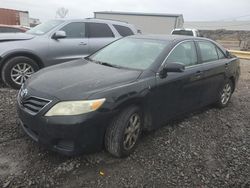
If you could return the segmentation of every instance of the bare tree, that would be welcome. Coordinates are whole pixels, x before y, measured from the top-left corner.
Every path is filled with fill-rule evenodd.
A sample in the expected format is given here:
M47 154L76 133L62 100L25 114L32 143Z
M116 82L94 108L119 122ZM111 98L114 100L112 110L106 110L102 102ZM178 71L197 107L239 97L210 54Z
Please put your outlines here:
M59 8L58 8L56 12L56 17L58 17L62 19L66 17L69 11L69 10L63 7Z

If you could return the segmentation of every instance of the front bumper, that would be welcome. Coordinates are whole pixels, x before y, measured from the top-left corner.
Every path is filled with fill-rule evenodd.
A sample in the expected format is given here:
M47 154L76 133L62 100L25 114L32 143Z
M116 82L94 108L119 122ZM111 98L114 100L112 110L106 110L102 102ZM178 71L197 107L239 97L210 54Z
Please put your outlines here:
M20 105L17 106L18 113L20 120L20 124L24 131L35 141L48 148L52 150L68 156L77 155L77 154L94 152L102 149L105 132L113 113L107 112L93 112L86 114L74 116L68 116L46 117L40 114L34 115L30 114L23 109Z

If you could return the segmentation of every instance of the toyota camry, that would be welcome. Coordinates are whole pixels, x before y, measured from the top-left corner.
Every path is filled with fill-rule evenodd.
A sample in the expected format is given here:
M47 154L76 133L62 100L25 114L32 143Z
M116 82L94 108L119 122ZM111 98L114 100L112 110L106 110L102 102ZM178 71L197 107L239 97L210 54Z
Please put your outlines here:
M104 148L113 155L117 157L124 157L129 155L136 147L142 131L158 129L171 119L182 114L192 111L210 104L215 104L221 108L226 107L236 87L240 72L239 60L214 41L205 38L178 36L141 35L139 36L130 36L116 41L83 59L43 69L34 74L23 85L18 95L18 112L20 119L20 124L24 131L35 141L53 150L66 155L72 155L97 151Z

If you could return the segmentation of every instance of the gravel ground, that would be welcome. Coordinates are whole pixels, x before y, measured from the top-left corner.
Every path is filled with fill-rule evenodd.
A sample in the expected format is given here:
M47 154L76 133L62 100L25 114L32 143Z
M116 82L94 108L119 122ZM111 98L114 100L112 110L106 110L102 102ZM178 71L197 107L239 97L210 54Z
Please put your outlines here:
M40 147L26 136L18 126L17 119L17 115L15 109L17 92L13 90L1 87L0 94L0 187L110 187L158 187L240 187L245 188L250 187L250 68L250 61L242 61L241 68L242 72L240 81L237 89L228 107L222 110L211 107L206 108L188 115L177 121L170 123L166 126L156 131L144 134L136 151L129 157L125 159L118 159L114 158L104 151L94 154L71 158L65 157L52 152Z

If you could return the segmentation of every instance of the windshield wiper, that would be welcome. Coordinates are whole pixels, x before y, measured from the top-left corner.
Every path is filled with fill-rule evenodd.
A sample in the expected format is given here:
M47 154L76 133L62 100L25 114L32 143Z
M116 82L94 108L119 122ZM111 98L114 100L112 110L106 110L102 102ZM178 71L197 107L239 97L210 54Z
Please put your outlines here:
M89 61L93 62L93 60L92 59L88 57L85 57L83 58Z
M116 68L123 68L120 66L116 65L105 62L99 61L94 60L88 57L85 57L86 60L96 63L102 65Z
M122 68L121 66L116 65L105 62L98 62L102 65L109 66L109 67Z

